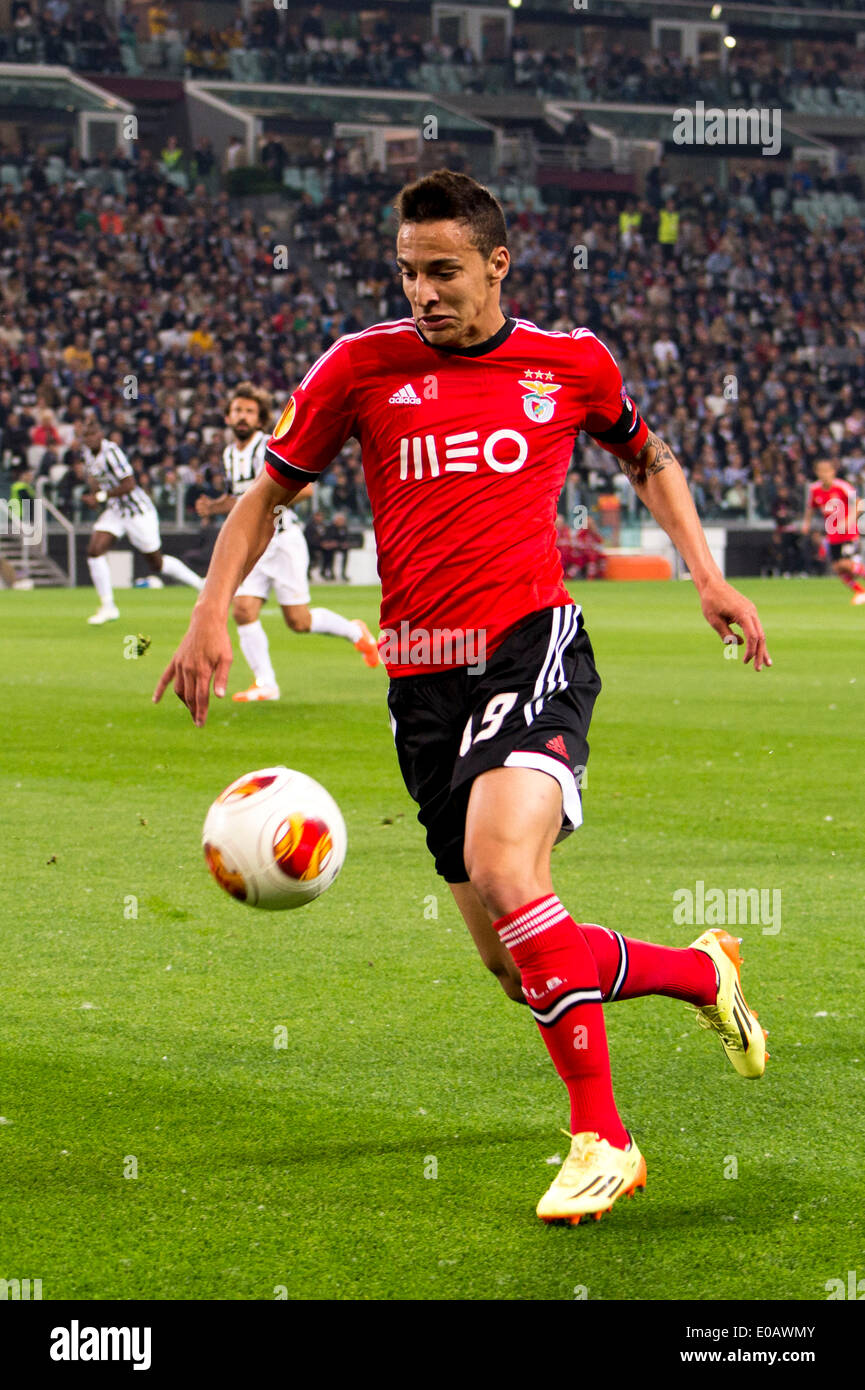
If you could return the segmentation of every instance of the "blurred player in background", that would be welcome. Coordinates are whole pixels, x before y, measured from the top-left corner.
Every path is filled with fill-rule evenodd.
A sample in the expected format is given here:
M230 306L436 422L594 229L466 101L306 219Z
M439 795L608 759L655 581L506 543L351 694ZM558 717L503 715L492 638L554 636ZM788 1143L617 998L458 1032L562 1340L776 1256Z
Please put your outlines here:
M590 516L581 509L575 516L574 529L569 528L565 517L560 516L556 518L557 545L565 579L583 578L589 580L605 578L606 558L604 551L604 537Z
M816 480L809 485L802 531L805 536L810 535L814 513L819 511L823 514L826 538L833 570L852 593L851 604L858 606L865 604L865 568L860 553L861 536L858 527L858 519L865 506L865 501L858 498L854 487L847 481L837 476L835 464L829 459L817 460L815 467Z
M292 508L284 505L278 513L275 531L266 550L235 593L232 609L241 649L254 677L251 687L232 696L236 702L273 701L281 697L270 656L268 639L259 617L261 608L273 589L288 627L294 632L339 636L351 642L371 668L380 664L377 644L365 624L359 620L350 620L324 607L311 608L308 579L309 553L304 532ZM226 421L235 438L222 453L227 491L222 498L198 497L195 511L203 518L228 513L265 468L264 450L271 422L271 401L268 393L250 382L239 383L229 400ZM296 495L294 502L312 495L311 486Z
M106 554L117 539L126 536L134 548L142 553L152 576L167 576L201 591L204 581L180 560L162 552L157 509L145 491L137 484L133 470L125 454L115 443L103 437L101 425L94 412L85 415L80 432L83 460L92 487L81 499L92 508L103 504L105 509L96 520L87 551L90 574L100 600L99 610L87 620L93 626L118 619L120 613L114 602L113 588Z

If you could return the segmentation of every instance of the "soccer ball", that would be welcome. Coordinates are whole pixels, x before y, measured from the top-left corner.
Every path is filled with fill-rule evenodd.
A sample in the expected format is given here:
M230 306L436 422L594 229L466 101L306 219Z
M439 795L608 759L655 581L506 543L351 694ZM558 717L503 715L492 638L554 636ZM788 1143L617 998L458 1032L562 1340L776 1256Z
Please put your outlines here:
M280 765L243 775L227 787L210 807L203 826L202 843L207 866L219 885L232 896L248 905L273 910L297 908L317 897L335 881L344 861L347 844L345 824L338 807L327 791L307 775Z

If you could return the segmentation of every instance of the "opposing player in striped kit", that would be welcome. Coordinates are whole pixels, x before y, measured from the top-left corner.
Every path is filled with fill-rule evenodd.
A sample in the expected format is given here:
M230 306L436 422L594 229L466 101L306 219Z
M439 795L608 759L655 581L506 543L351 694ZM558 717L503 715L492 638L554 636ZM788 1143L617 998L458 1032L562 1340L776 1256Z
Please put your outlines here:
M163 553L157 511L149 496L136 482L134 472L125 454L114 442L103 437L101 425L95 412L87 412L81 427L82 453L87 473L92 485L84 500L89 506L104 505L104 509L95 522L87 552L90 575L100 600L100 608L87 621L93 626L118 619L119 611L115 603L110 571L106 555L117 539L126 536L135 549L142 553L152 576L166 576L200 590L205 582L179 559Z
M288 627L294 632L339 636L351 641L371 667L380 664L376 643L365 624L321 607L311 608L308 580L309 556L304 533L291 506L280 507L275 520L275 532L266 550L234 595L233 610L241 650L255 678L248 689L235 693L233 700L243 702L279 700L280 693L270 656L268 639L259 617L261 608L273 589ZM264 448L271 423L271 404L269 394L249 381L238 384L229 400L226 421L235 438L222 452L227 491L221 498L198 497L195 510L203 517L229 512L265 467ZM311 487L294 497L296 501L312 493Z

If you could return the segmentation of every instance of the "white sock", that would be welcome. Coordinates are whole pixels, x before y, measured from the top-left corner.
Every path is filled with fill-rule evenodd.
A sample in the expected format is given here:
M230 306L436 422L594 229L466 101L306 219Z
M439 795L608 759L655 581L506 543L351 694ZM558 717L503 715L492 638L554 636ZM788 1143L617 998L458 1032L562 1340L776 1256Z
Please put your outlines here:
M242 652L258 684L277 687L278 685L269 655L269 644L267 636L260 620L250 623L237 626L238 638Z
M163 553L162 574L192 587L200 591L203 587L204 581L179 559Z
M105 556L98 557L88 557L88 565L92 581L100 600L101 605L105 607L114 606L113 589L109 564Z
M311 609L311 623L310 632L318 634L340 636L354 643L361 639L362 633L359 623L347 619L332 610L318 607Z

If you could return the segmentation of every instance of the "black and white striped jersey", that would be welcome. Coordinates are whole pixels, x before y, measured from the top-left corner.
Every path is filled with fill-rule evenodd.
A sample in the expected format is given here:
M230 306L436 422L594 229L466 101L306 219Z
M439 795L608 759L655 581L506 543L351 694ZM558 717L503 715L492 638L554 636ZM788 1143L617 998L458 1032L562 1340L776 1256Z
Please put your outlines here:
M261 431L256 431L242 448L235 440L223 450L223 462L228 492L234 496L241 496L246 492L264 468L264 448L267 436Z
M223 461L227 490L232 496L242 496L265 468L265 448L268 436L263 431L256 431L242 448L235 440L224 448ZM282 511L278 529L283 530L292 523L299 524L298 519L292 509L286 506Z
M95 485L95 490L109 491L119 485L124 479L134 476L134 472L124 452L112 441L103 439L100 449L95 454L87 447L83 445L82 452L87 472ZM155 507L153 502L144 490L137 485L131 492L119 497L112 497L107 500L106 506L117 509L123 517L146 514Z

